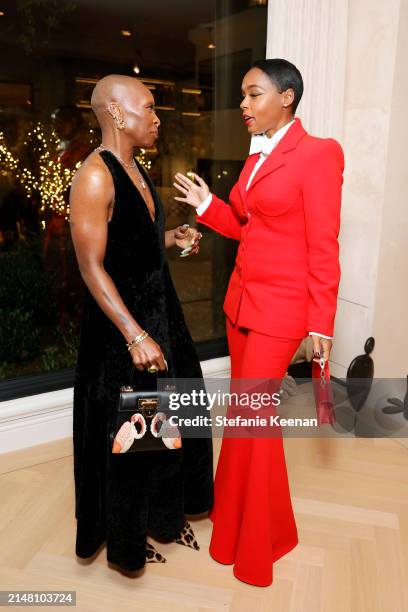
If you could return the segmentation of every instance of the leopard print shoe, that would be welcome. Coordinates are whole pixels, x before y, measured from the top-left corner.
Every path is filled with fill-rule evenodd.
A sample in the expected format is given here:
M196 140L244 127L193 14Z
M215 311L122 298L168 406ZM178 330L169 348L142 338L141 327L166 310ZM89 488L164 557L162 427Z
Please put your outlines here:
M196 550L200 550L200 548L190 524L186 521L184 526L178 537L174 539L174 542L187 546Z
M166 558L154 548L154 546L148 542L146 544L146 563L163 563L167 562Z

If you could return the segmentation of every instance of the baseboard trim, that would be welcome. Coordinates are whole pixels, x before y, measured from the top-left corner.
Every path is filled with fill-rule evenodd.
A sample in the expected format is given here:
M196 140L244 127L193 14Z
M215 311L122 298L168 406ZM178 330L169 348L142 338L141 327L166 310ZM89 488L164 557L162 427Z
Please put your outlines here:
M0 454L12 452L17 450L50 442L72 436L72 413L73 387L6 401L0 403ZM230 378L230 357L220 357L201 362L204 378Z

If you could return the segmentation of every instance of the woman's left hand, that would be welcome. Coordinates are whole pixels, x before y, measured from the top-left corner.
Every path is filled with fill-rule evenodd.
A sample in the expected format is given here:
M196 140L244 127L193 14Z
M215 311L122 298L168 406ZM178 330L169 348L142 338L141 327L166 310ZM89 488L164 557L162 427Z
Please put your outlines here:
M331 350L333 344L331 339L327 339L317 335L311 334L312 339L313 343L313 350L314 354L313 361L320 363L319 362L321 357L323 357L325 362L329 359L330 354ZM315 355L319 352L319 356Z
M199 243L202 237L202 234L196 228L183 226L178 226L174 231L175 242L178 247L184 250L185 249L191 247L191 250L188 252L188 256L194 255L198 254L199 250Z
M175 176L176 182L172 184L186 197L175 197L175 199L183 203L187 203L196 208L206 199L210 192L209 187L201 177L194 173L194 177L198 184L195 183L186 176L181 173L177 173Z

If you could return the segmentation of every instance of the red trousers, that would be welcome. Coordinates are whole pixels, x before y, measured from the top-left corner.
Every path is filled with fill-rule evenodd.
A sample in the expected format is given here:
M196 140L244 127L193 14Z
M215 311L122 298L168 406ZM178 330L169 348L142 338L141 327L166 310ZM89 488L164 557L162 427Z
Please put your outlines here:
M234 565L233 573L240 580L259 586L269 586L273 580L273 563L296 546L298 542L297 530L291 503L282 436L274 437L223 438L216 472L214 488L215 497L214 504L209 516L213 522L213 531L209 550L212 558L221 563ZM231 379L248 378L268 378L281 379L285 374L289 364L302 339L288 339L269 336L235 326L227 319L227 332L231 361Z

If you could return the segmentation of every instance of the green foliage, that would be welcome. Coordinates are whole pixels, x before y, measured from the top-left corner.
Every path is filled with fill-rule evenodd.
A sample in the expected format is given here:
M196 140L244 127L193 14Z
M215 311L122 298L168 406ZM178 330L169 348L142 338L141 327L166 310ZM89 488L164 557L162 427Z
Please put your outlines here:
M15 250L0 254L0 307L10 313L20 310L31 314L34 324L38 325L47 322L52 322L56 320L56 308L55 304L56 288L56 280L54 276L44 270L42 259L41 240L20 241Z
M41 351L41 337L47 329L56 324L57 317L56 306L56 287L55 278L44 270L41 255L41 241L20 242L15 250L0 254L0 365L0 373L9 373L10 368L16 364L24 364L38 356Z
M45 371L50 371L74 367L76 361L79 339L79 334L76 326L71 322L66 330L56 329L54 336L57 344L45 347L41 360L42 370Z
M0 347L0 360L7 362L11 361L22 362L34 357L36 352L39 333L38 328L33 327L33 317L31 312L20 309L11 310L0 308L0 336L1 340Z

